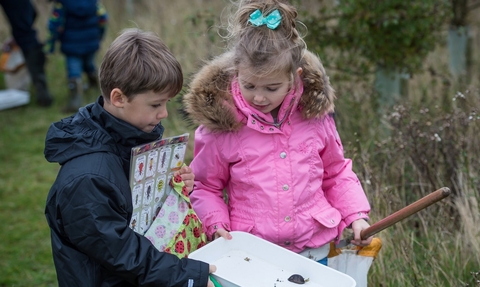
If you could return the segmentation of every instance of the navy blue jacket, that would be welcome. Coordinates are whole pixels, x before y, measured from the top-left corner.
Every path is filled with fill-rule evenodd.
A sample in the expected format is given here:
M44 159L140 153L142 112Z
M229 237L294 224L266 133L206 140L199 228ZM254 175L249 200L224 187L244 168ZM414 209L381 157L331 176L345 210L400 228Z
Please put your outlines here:
M150 133L146 133L106 112L103 107L103 97L99 97L97 101L82 108L74 115L52 124L47 133L44 153L47 160L61 165L57 178L48 195L45 212L51 231L52 250L58 281L60 287L133 286L188 286L189 279L193 280L195 286L206 287L208 280L208 264L191 259L179 259L174 255L158 251L149 240L133 231L129 226L133 210L129 182L130 154L132 147L161 138L164 129L160 124Z
M104 32L107 20L107 13L103 6L96 0L56 0L48 26L50 34L48 38L46 51L53 52L55 44L55 41L59 40L61 44L61 50L65 55L80 56L95 53L99 48Z

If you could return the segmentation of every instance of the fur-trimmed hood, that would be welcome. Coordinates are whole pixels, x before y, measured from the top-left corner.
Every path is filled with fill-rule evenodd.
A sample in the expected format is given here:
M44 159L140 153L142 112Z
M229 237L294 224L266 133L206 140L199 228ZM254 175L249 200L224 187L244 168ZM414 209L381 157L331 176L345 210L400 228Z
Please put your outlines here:
M194 75L189 91L183 98L184 111L188 119L197 125L202 125L213 132L238 131L244 124L241 114L237 110L231 91L231 81L234 76L231 67L233 66L231 62L232 58L231 52L227 52L214 59L202 68L198 73ZM304 90L297 107L301 112L304 119L310 119L323 116L334 111L334 101L335 97L333 88L330 86L329 79L322 64L317 56L307 50L301 66L303 71L301 76Z

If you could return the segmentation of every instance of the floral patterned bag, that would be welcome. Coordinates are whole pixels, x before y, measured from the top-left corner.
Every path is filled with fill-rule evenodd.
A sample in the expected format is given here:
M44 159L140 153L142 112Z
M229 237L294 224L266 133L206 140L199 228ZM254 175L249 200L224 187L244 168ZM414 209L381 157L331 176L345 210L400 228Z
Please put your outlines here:
M201 247L207 243L207 239L203 229L202 224L192 207L188 192L180 176L172 178L170 182L172 189L171 193L167 195L163 204L160 210L153 221L152 224L144 235L158 250L177 255L180 258L188 257L188 254Z

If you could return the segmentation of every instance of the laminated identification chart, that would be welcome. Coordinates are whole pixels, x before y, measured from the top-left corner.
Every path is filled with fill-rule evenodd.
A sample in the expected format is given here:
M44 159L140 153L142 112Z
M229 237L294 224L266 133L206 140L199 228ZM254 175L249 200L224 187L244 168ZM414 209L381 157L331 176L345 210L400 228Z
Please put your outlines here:
M132 193L133 214L130 223L130 227L139 234L144 235L160 210L168 195L173 189L169 183L175 171L180 169L183 165L189 137L188 133L163 139L132 148L131 156L130 179L130 186Z

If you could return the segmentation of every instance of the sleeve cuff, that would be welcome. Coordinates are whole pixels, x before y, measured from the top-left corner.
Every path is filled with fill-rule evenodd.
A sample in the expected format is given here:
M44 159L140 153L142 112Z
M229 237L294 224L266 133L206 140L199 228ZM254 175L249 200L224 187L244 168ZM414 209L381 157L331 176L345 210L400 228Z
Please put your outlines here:
M214 235L217 230L217 229L222 228L228 231L230 231L230 229L228 225L220 222L213 224L209 226L208 227L206 232L207 238L207 239L211 241L214 240Z
M352 222L357 220L360 219L365 219L367 222L369 219L368 212L361 211L350 215L344 219L345 225L346 223L347 228L351 228L351 226Z

